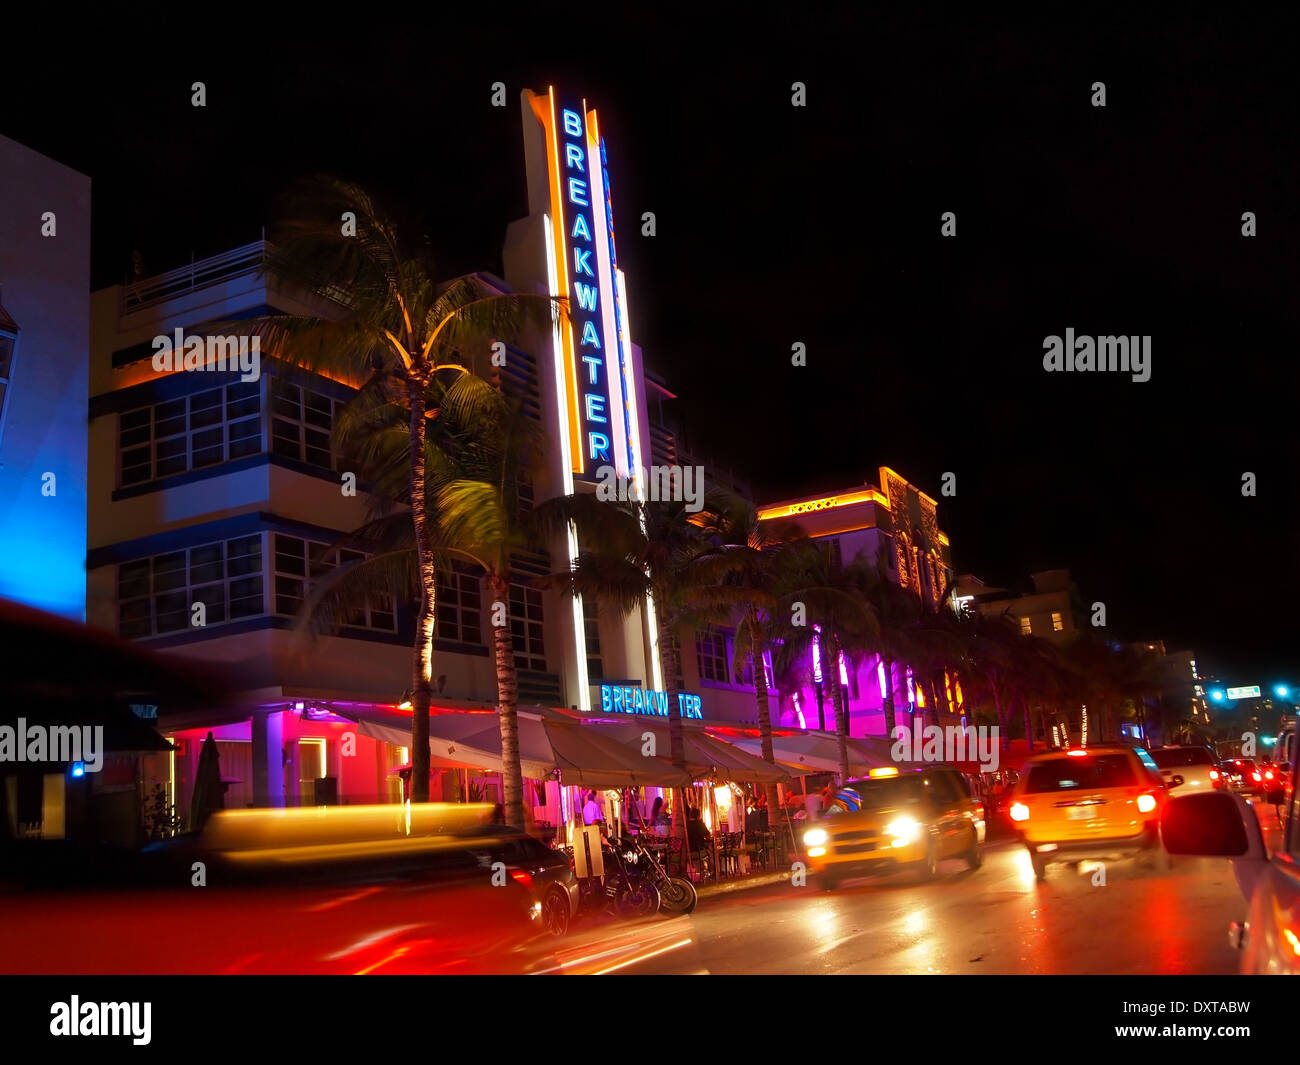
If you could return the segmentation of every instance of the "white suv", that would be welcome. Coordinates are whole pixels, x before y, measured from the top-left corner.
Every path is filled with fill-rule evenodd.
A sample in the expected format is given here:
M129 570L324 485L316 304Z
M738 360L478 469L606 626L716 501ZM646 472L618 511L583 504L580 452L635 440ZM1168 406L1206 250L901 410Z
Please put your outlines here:
M1209 747L1191 746L1169 746L1149 751L1159 769L1162 778L1166 783L1168 796L1196 794L1226 787L1213 751Z

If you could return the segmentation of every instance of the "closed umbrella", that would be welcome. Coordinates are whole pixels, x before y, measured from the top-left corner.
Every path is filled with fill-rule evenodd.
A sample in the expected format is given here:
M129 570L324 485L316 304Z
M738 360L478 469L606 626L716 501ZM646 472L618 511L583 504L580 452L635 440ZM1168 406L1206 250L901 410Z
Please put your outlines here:
M201 748L194 784L194 789L189 811L189 827L191 831L200 831L213 812L224 809L224 788L220 773L219 754L213 734L210 730Z

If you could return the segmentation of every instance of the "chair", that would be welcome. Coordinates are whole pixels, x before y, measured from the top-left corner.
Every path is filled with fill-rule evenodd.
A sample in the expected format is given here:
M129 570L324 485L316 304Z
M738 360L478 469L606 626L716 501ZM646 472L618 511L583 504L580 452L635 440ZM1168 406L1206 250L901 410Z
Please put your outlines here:
M686 873L683 852L683 842L680 837L672 836L665 841L667 846L664 861L665 867L670 876L685 877Z
M741 833L737 832L730 832L723 835L719 844L719 860L720 872L724 875L739 875L739 864Z

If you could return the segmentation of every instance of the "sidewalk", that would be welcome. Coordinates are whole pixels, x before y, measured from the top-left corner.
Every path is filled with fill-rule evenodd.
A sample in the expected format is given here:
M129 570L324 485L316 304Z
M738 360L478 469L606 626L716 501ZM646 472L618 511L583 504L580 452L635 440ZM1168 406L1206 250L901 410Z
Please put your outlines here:
M791 870L778 870L751 874L739 877L733 877L696 886L698 896L703 899L718 895L781 883L790 881Z

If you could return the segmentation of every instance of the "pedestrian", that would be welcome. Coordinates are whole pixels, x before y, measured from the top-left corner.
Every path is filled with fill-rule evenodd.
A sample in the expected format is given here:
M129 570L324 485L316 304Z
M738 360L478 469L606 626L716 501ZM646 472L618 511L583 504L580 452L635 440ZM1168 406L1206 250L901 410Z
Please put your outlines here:
M588 792L583 809L583 819L585 825L599 824L603 825L604 819L602 806L597 799L597 793L594 789Z

